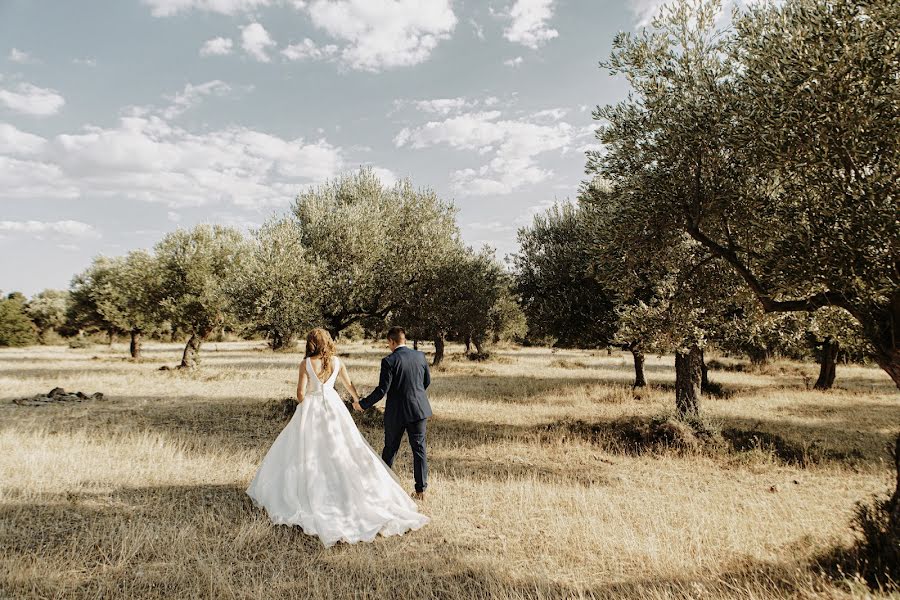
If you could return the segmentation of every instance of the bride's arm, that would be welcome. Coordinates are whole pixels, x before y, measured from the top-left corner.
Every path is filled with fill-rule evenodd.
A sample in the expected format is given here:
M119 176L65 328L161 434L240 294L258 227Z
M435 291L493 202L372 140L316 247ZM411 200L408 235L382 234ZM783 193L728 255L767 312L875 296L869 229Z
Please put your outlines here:
M301 363L297 386L296 395L298 403L302 403L304 400L308 381L308 376L305 367L305 363Z
M343 362L340 362L339 377L343 385L350 393L354 401L355 402L359 402L360 397L355 387Z

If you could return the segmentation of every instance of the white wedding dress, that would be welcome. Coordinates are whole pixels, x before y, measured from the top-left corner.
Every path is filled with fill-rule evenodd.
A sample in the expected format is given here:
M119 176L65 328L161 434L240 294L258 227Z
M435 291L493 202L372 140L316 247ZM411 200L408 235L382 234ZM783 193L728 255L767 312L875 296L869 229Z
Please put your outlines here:
M430 519L419 513L415 503L399 484L394 474L368 444L334 388L340 364L335 356L332 375L323 384L316 375L308 358L304 362L310 382L303 402L299 404L291 420L278 436L265 457L247 491L256 506L264 508L274 524L299 525L305 533L318 536L327 548L340 541L351 543L373 540L377 535L397 535L423 527Z

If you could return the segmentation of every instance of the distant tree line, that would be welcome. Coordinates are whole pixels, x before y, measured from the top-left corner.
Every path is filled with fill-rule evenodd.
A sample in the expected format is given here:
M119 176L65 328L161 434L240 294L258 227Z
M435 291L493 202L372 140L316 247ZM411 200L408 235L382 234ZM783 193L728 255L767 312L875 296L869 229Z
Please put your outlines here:
M186 340L180 367L194 368L202 344L217 332L228 331L244 336L263 336L275 351L291 347L298 335L315 326L324 326L336 337L349 332L379 335L392 323L404 323L413 339L434 341L434 365L443 361L446 340L458 340L483 357L488 343L522 338L525 320L512 289L512 278L489 250L474 250L461 243L453 206L439 199L432 190L415 188L408 180L386 187L370 169L362 169L299 194L287 215L272 218L249 236L226 226L201 225L167 234L151 251L138 250L116 258L98 256L85 271L75 276L68 291L46 290L30 300L15 292L0 302L0 345L24 345L47 341L50 332L74 337L101 332L111 340L120 335L130 336L130 356L139 359L145 336Z

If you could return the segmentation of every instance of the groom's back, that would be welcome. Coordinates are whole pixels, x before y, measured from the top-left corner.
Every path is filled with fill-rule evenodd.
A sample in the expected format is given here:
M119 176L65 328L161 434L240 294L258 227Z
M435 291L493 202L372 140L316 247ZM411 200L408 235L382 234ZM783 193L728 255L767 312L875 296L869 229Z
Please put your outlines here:
M385 417L403 424L430 417L432 413L426 390L430 382L430 374L426 358L422 352L401 346L385 359L389 364L392 375L391 385L388 391Z

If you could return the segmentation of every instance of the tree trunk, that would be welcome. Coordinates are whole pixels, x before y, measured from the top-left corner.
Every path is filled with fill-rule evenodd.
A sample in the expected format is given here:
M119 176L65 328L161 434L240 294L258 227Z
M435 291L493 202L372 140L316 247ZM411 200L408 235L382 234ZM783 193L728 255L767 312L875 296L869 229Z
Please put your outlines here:
M142 358L142 332L138 329L134 329L131 331L130 352L132 359L138 359Z
M473 336L470 335L466 336L465 345L465 349L464 353L467 355L470 353L472 341L472 337Z
M705 352L702 348L700 351L701 385L701 392L705 394L709 391L709 387L708 368L705 362Z
M896 475L896 485L895 490L889 503L890 518L889 519L889 526L890 538L896 543L900 543L900 435L899 433L895 443L894 456Z
M440 365L444 358L445 346L444 335L441 333L434 338L435 352L432 364L432 366L436 367Z
M116 340L116 335L115 331L111 330L107 330L108 338L108 344L111 349Z
M194 369L197 365L200 348L202 343L210 334L212 330L206 330L199 333L192 333L187 342L183 355L182 361L179 368L188 369Z
M414 339L413 342L413 347L416 351L417 350L419 349L418 344L419 343L417 339Z
M642 351L633 343L629 348L633 356L634 363L635 377L633 388L646 387L646 382L644 370L645 357Z
M702 366L702 352L698 346L694 345L686 352L677 351L675 359L676 380L675 385L676 391L676 409L681 416L694 415L699 414L701 396Z
M483 355L483 343L482 341L479 337L475 336L471 339L476 349L477 354L481 355L482 353Z
M769 360L769 354L768 349L760 348L752 348L748 353L750 360L753 365L760 366L767 364Z
M836 360L839 350L839 343L831 338L826 338L822 344L820 359L820 369L819 376L814 386L814 389L821 390L828 390L832 388L836 374Z
M276 330L272 332L271 346L273 351L276 351L284 349L290 346L294 339L292 333L285 333Z

